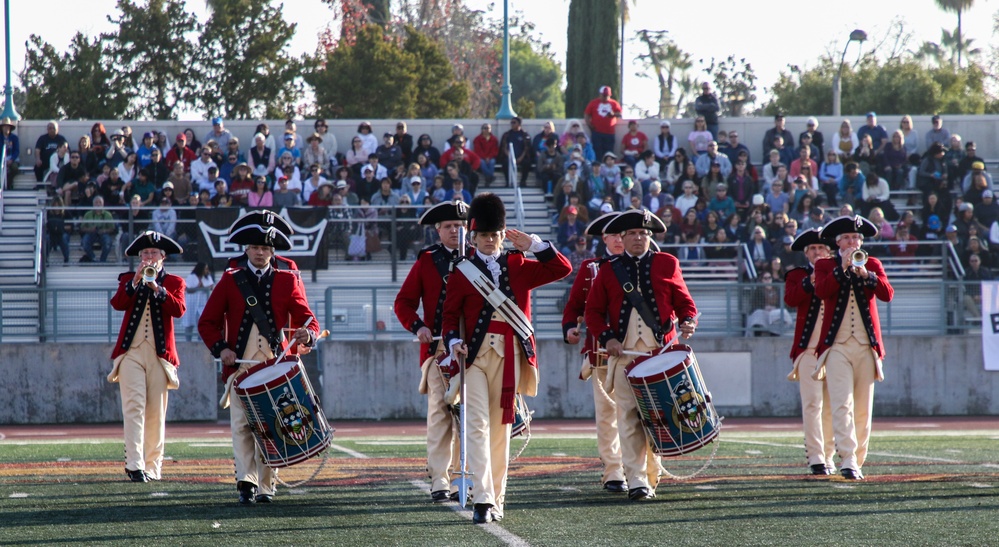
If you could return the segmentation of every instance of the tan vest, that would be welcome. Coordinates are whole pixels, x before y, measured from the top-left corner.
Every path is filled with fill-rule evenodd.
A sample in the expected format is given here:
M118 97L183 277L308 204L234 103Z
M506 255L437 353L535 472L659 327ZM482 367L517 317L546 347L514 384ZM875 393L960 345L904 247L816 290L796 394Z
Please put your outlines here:
M261 336L256 324L253 322L244 353L241 359L262 361L276 357L271 350L267 338Z
M505 357L505 339L503 335L487 332L484 338L478 354L480 356L491 351L495 352L501 359ZM490 318L490 323L507 323L502 317L494 311Z
M148 298L143 311L131 343L130 349L139 347L142 343L147 342L155 349L155 340L152 328L150 305Z
M817 320L818 324L816 324L812 331L807 347L808 350L813 350L818 347L821 336L821 322L824 315L824 302L820 300L820 307L817 316Z
M869 340L867 334L855 296L855 292L851 290L842 321L839 328L835 339L835 343L845 343L851 338L862 344L869 345Z

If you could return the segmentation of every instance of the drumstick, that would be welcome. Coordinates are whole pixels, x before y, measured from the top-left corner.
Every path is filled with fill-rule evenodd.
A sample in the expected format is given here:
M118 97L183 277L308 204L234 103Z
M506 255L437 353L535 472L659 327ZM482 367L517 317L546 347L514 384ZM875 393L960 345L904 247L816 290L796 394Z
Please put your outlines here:
M670 347L676 343L679 339L681 335L680 329L678 328L673 338L666 344L662 347ZM694 323L696 324L698 319L701 315L701 312L698 312L693 319Z
M584 318L583 316L577 316L577 322L576 327L578 331L581 331Z
M262 363L262 361L253 360L247 359L237 359L233 362L236 364L252 364L254 365ZM215 363L221 362L221 358L215 358L214 361Z
M289 343L285 348L283 352L274 360L274 363L278 363L282 361L287 355L291 349L295 344ZM309 317L300 328L307 328L311 323L314 317Z
M432 341L440 341L442 340L442 336L434 336L433 338L432 336ZM415 338L410 341L414 342L420 342L422 341L417 338Z
M650 352L642 352L630 350L622 350L621 355L638 356L650 356L653 354ZM600 348L597 350L597 354L608 355L606 348Z

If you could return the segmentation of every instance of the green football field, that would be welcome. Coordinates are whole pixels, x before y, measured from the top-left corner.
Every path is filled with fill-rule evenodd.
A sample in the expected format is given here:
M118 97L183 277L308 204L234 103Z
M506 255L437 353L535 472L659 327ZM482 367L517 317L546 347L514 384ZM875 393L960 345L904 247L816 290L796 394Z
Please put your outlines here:
M469 511L452 504L430 504L423 470L425 450L421 437L336 437L321 470L317 459L281 472L287 483L316 476L300 487L280 487L275 504L241 507L235 503L230 446L225 438L169 439L162 481L144 484L125 482L121 464L122 448L120 438L0 441L0 544L43 545L504 545L999 545L999 431L875 430L863 483L807 477L799 431L724 431L712 464L694 480L664 480L654 501L635 503L602 490L593 435L536 433L521 456L512 464L505 519L501 523L473 526ZM664 466L675 475L691 474L711 455L712 445L686 458L665 460ZM515 453L523 442L513 441Z

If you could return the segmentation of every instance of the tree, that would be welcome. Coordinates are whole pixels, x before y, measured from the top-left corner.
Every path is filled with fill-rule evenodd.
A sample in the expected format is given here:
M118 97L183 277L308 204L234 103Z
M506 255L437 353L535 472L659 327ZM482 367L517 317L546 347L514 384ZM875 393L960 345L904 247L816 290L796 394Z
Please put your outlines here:
M974 39L965 39L962 44L959 40L959 29L952 33L942 28L940 43L925 41L914 54L915 59L927 62L931 66L948 67L955 71L960 67L962 50L973 65L981 58L982 49L972 47Z
M329 118L415 118L421 76L418 72L417 57L385 37L383 29L377 25L370 24L359 29L354 44L341 43L333 50L317 60L317 69L306 74L305 79L315 89L317 115Z
M73 38L66 52L61 54L52 46L33 33L29 38L24 71L19 75L25 92L25 98L20 114L27 119L71 118L76 119L103 119L124 117L129 103L129 90L114 87L115 70L108 51L111 38L107 35L102 35L92 40L78 32Z
M570 0L567 34L566 76L567 80L565 107L567 116L581 116L588 102L596 96L599 88L604 85L615 87L620 78L617 57L620 45L618 30L620 7L617 0Z
M962 13L972 7L974 0L934 0L938 7L944 11L949 12L956 13L957 17L956 41L957 59L957 67L960 68L962 64L962 52L965 43L962 36Z
M467 114L467 108L470 92L469 84L456 78L450 62L439 43L432 40L412 27L408 25L405 30L407 37L402 50L413 55L416 61L415 67L419 67L417 71L415 114L415 118L456 118Z
M514 104L519 106L521 99L531 102L532 117L561 119L565 117L565 104L561 86L563 76L561 67L551 56L536 52L531 44L523 40L511 38L510 49L510 77ZM519 108L515 108L518 114L525 117ZM499 97L497 93L497 105Z
M211 15L202 32L196 64L196 78L201 82L196 91L197 105L204 110L206 118L217 115L235 119L281 118L293 114L295 102L302 92L295 79L301 72L301 62L287 54L286 49L295 31L296 25L286 23L281 14L283 6L274 7L268 0L207 0Z
M111 50L117 66L115 88L131 90L130 116L138 118L175 119L178 109L191 103L193 99L192 91L198 84L191 79L196 50L189 36L199 30L197 19L185 10L185 3L181 0L149 0L142 6L130 0L118 0L120 14L117 19L107 16L108 20L118 28Z
M641 30L636 33L639 40L648 50L648 54L641 54L636 57L646 67L645 71L636 74L641 77L650 78L649 71L657 78L660 92L658 113L646 113L646 115L653 114L660 118L674 118L680 113L688 95L693 93L694 81L689 71L693 65L692 55L682 50L668 35L668 31L657 31Z
M731 117L743 117L746 107L754 103L756 99L756 79L755 72L745 58L736 59L733 54L723 61L718 62L712 57L709 66L703 71L713 78L715 89L721 104L723 115Z

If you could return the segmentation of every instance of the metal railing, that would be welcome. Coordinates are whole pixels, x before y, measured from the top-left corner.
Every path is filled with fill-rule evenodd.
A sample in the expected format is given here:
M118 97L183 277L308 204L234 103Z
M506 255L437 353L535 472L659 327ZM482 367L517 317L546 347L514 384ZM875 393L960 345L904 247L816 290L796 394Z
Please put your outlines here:
M7 180L7 143L5 138L0 148L0 233L2 233L3 229L4 194L6 190Z
M509 143L508 148L509 148L507 156L508 160L507 178L514 190L515 202L515 213L518 230L524 231L526 213L524 207L522 195L522 191L520 187L516 161L516 156L513 145Z
M45 210L36 212L35 233L35 251L33 259L34 261L34 284L41 287L44 283L44 273L45 263L43 251L44 234L45 226Z

